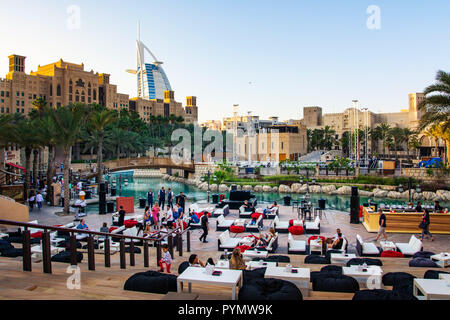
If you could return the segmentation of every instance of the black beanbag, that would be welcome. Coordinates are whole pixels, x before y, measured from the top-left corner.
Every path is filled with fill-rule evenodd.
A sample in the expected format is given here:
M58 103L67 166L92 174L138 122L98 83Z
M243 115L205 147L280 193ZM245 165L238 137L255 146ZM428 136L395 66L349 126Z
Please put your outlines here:
M437 269L438 265L435 262L430 259L426 258L415 258L409 261L409 267L436 267Z
M384 274L382 278L382 283L387 286L393 286L396 284L413 281L414 278L416 278L415 276L408 273L402 272L390 272L385 274Z
M239 291L238 300L259 300L257 301L266 300L303 300L302 294L296 285L291 282L283 280L270 278L264 278L260 279L255 279L246 283Z
M350 259L347 263L347 267L349 267L353 265L362 265L365 263L369 266L371 265L382 266L382 261L378 259L368 258L352 258L354 259Z
M328 265L321 268L320 272L325 273L335 273L342 274L343 270L342 266L332 265Z
M125 282L124 286L124 290L138 291L151 293L166 294L170 291L175 292L177 291L177 277L174 275L161 273L154 271L147 271L134 274Z
M5 238L3 239L11 243L23 243L23 238L20 234L20 236L14 236ZM40 243L41 239L37 238L30 238L30 244L38 244Z
M185 261L181 263L178 268L178 274L182 274L190 265L188 261Z
M372 290L363 290L356 292L352 299L352 300L359 301L377 300L379 301L384 300L382 301L391 300L417 300L413 298L415 297L401 295L400 293L388 290L380 289L376 289Z
M134 247L134 253L136 254L140 254L141 252L141 248L137 247ZM126 247L125 250L125 252L129 253L130 251L130 247Z
M3 250L15 248L11 245L11 243L5 240L1 239L0 240L0 252L4 251Z
M257 268L259 269L251 270L243 270L243 284L245 284L256 279L260 279L264 278L266 268Z
M98 243L94 243L94 249L99 249L99 244ZM83 249L87 250L88 248L88 244L87 244L83 246L82 245L82 249Z
M341 292L347 292L351 293L359 291L359 285L356 279L348 276L342 275L337 276L335 275L329 275L328 277L324 276L324 277L321 276L314 279L312 283L313 291Z
M70 251L63 251L51 257L51 261L56 262L66 263L70 263ZM77 263L80 263L83 259L83 255L81 252L77 252Z
M342 272L331 271L321 272L316 272L312 271L311 273L310 271L310 280L311 284L315 279L322 278L338 278L342 276Z
M317 255L309 255L305 257L304 263L307 264L329 264L329 260L326 257Z
M420 252L416 252L413 256L413 258L425 258L430 259L431 255L432 256L436 254L434 252L426 251L418 251Z
M10 249L5 249L1 251L1 256L6 257L16 257L23 256L23 249L9 248Z
M403 297L408 300L417 300L413 293L413 280L409 281L406 281L398 283L394 283L393 289L392 291L397 294L401 295Z
M268 262L288 263L290 262L290 257L281 255L272 255L270 256L269 256L265 259L264 260Z
M449 274L449 272L440 271L436 270L427 270L424 275L424 279L439 279L439 274Z

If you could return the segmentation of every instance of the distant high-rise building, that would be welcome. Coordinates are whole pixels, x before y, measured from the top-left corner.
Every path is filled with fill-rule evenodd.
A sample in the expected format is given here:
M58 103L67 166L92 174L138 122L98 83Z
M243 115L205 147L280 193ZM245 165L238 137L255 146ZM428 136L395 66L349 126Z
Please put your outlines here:
M163 62L159 61L144 43L140 40L140 36L138 31L137 48L137 70L131 73L136 73L137 77L137 96L140 98L149 100L154 99L164 99L164 91L172 91L170 83L162 67ZM154 60L153 64L145 61L145 52L149 53Z

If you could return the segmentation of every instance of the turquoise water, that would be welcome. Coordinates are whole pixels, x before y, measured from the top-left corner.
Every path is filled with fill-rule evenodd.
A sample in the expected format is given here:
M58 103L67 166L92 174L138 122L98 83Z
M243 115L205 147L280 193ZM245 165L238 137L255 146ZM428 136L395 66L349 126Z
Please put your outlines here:
M119 174L111 174L110 181L112 181L115 177L117 185L117 196L134 197L135 204L139 205L139 198L145 198L149 189L152 188L156 199L159 189L164 186L166 190L170 187L177 196L181 191L185 194L190 202L206 202L207 198L207 193L191 186L176 182L172 182L156 178L133 178L132 171L121 173L123 179L128 179L127 186L122 180L122 189L119 188ZM311 194L310 198L314 205L317 205L317 201L322 198L326 200L326 207L338 210L349 212L350 204L350 196L343 196L319 194ZM270 203L276 200L281 205L285 194L271 193L254 193L257 199L259 204ZM386 199L371 198L371 202L397 205L405 204L406 200ZM87 206L87 212L98 212L98 204ZM302 200L305 196L301 194L291 194L292 200ZM360 203L362 204L368 201L369 197L360 197ZM450 203L440 203L445 207L450 207ZM422 204L433 204L432 202L422 201ZM225 196L228 198L228 194Z

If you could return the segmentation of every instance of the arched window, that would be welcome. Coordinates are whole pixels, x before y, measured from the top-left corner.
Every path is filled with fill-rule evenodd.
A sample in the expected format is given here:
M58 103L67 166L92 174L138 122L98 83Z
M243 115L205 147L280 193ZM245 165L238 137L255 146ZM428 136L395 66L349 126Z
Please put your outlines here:
M71 79L69 81L69 85L72 85L73 83Z
M93 89L93 100L96 100L97 99L96 94L96 89Z
M80 101L79 92L80 91L76 90L75 95L75 101L78 102Z
M50 96L54 95L53 94L53 88L51 83L50 85Z
M57 86L57 96L61 96L61 86L59 83Z

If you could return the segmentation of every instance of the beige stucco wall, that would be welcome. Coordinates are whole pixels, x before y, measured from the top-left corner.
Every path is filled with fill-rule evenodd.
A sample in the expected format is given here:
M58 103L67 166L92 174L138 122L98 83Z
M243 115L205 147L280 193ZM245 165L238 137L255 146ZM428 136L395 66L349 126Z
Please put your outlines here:
M29 222L29 211L27 206L20 204L9 198L0 195L0 219L10 220L22 222ZM11 226L0 225L0 227L11 228Z

